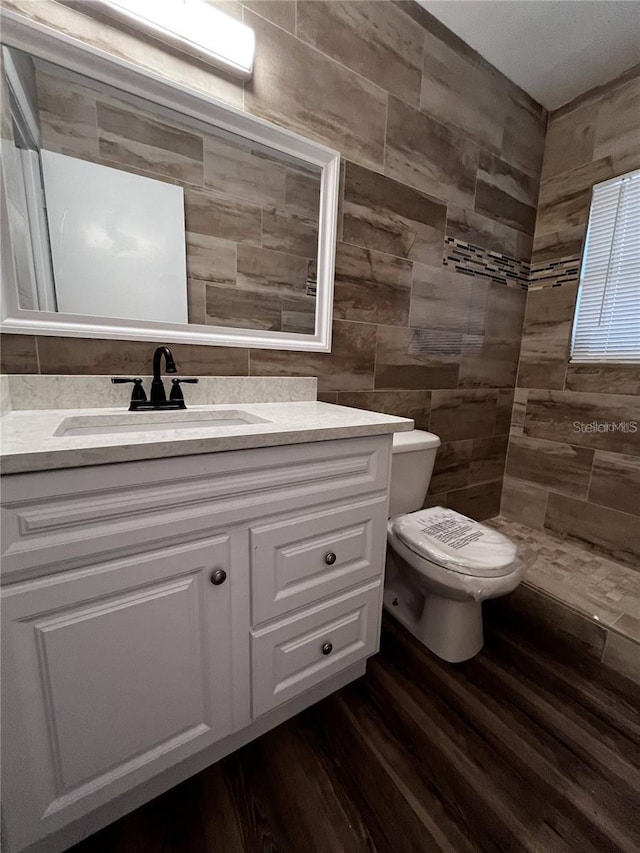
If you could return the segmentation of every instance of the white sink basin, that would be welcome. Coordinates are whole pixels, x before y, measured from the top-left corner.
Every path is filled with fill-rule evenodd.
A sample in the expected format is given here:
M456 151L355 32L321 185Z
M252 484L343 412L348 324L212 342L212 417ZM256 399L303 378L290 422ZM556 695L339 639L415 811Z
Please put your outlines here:
M226 429L230 427L259 423L269 423L270 421L240 410L221 410L219 411L182 411L130 412L115 414L78 416L66 418L54 433L55 436L106 435L124 433L145 433L149 432L198 429Z

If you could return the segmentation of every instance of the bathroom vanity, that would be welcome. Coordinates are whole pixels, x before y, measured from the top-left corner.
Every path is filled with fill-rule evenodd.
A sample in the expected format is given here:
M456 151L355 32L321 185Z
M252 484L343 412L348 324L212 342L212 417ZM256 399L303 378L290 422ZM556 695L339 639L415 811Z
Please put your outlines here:
M3 418L2 563L4 824L7 853L61 850L213 762L360 675L379 642L392 431L411 429L409 420L311 402L210 406L173 414L163 430L138 420L138 433L122 426L138 416L112 410L14 411ZM199 414L205 423L180 427L180 418Z
M234 379L233 399L222 400L203 382L188 386L188 412L127 411L122 383L134 382L133 408L152 408L167 398L159 391L160 349L172 373L176 368L165 344L156 350L150 399L143 398L141 378L75 377L71 396L66 376L3 377L20 403L2 418L2 474L3 830L6 853L57 853L363 674L379 640L392 432L411 429L413 421L315 402L315 379L289 379L313 384L312 395L255 398L255 387L286 382L286 377ZM330 353L340 153L208 96L208 81L203 92L102 49L4 8L2 14L3 104L3 178L0 189L3 260L2 326L7 333ZM47 111L68 98L91 105L92 129ZM107 164L97 138L114 119L121 135ZM145 166L132 168L127 153L140 147L140 130L127 137L130 128L143 127ZM126 235L127 252L115 252L110 240L85 240L88 233ZM81 138L97 156L69 144ZM31 140L28 158L19 146L27 134ZM166 138L179 146L167 161ZM167 401L183 400L176 384Z

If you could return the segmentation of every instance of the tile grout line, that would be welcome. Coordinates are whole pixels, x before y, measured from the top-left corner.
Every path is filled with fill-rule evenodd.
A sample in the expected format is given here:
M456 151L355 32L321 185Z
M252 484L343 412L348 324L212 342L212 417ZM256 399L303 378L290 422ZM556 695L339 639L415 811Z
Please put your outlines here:
M388 92L385 104L385 117L383 139L383 154L382 165L383 173L386 177L387 161L387 144L388 132L389 110L389 94Z
M377 365L378 359L378 325L376 325L375 330L374 358L372 384L372 391L376 390Z

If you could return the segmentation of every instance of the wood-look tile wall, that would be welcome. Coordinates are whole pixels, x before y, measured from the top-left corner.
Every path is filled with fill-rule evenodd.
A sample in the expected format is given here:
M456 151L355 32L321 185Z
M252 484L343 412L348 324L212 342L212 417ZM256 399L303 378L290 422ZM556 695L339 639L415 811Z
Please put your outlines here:
M502 503L502 514L530 526L548 529L582 540L640 569L640 365L568 363L571 329L578 287L576 275L566 276L567 269L578 269L587 225L592 185L640 167L640 67L616 83L552 114L547 135L534 246L533 272L528 293ZM556 263L555 274L537 277L535 271Z
M242 86L172 56L49 0L5 0L6 6L184 82L253 113L341 150L344 161L336 269L334 340L331 355L182 345L173 348L180 368L188 373L242 375L316 375L323 399L415 417L418 425L436 432L443 438L429 500L442 502L482 519L498 511L525 299L524 290L461 273L442 263L445 236L529 263L547 112L413 2L327 2L279 0L216 4L255 28L257 48L253 80ZM139 372L147 365L152 347L139 343L11 336L4 344L4 370L61 373Z

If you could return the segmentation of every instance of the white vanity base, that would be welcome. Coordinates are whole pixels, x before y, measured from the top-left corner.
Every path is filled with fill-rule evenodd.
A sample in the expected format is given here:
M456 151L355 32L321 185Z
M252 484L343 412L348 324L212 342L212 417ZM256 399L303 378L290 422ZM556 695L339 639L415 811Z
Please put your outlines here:
M2 750L4 853L57 853L185 779L364 673L366 660L379 649L391 440L385 434L104 465L19 473L4 478L2 493Z
M23 853L61 853L96 832L213 764L296 715L311 705L321 700L365 674L367 661L361 661L295 699L258 719L244 729L228 737L178 765L153 778L61 830L25 848Z

